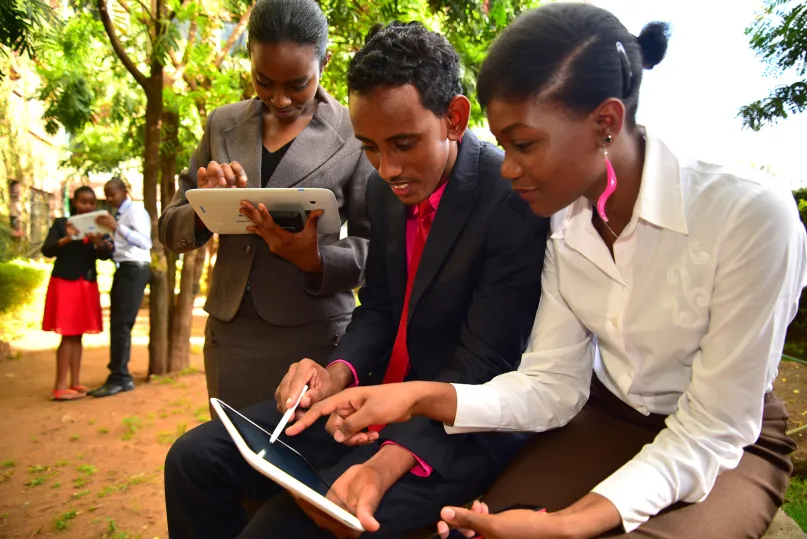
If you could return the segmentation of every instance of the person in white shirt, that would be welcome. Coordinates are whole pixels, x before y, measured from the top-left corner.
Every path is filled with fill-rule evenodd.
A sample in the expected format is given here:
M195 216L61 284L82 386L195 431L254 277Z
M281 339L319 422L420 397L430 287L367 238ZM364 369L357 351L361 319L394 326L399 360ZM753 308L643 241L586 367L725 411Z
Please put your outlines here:
M613 14L589 4L553 3L521 16L498 38L480 72L477 91L493 132L506 152L502 170L537 215L554 215L542 279L542 296L529 347L518 370L477 386L418 382L347 390L316 405L286 432L296 435L320 416L331 414L329 426L337 440L354 445L374 438L362 428L422 414L445 424L448 432L457 434L489 430L542 432L472 509L443 508L440 530L445 537L450 526L475 530L487 538L583 538L628 535L640 538L759 538L765 533L787 489L794 443L785 435L787 414L772 392L786 333L806 281L805 233L790 191L767 180L747 178L727 168L676 157L664 143L635 122L642 70L660 63L667 50L667 25L653 22L634 38ZM521 510L489 514L513 503L542 505L549 513ZM686 108L670 96L671 107Z
M145 287L150 280L151 240L152 225L150 216L144 208L133 204L126 185L120 178L114 178L105 184L104 190L107 202L111 208L116 209L115 216L105 215L97 218L97 223L113 231L114 250L112 256L117 268L110 293L110 362L108 366L110 373L104 385L87 393L94 397L105 397L134 389L134 382L128 368L131 348L131 334L144 294Z

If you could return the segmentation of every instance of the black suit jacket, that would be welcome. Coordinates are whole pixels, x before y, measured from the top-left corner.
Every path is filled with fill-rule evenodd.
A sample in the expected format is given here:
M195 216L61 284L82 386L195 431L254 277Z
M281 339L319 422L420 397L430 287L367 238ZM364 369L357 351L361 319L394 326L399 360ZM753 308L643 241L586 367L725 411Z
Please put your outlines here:
M59 248L58 241L67 235L67 218L61 217L55 219L43 244L41 250L43 255L50 258L56 257L52 272L52 276L71 281L77 280L83 277L86 281L93 282L97 281L96 259L106 260L111 258L111 252L104 248L97 248L91 243L86 243L82 241L73 241Z
M408 316L407 339L411 367L406 379L480 384L517 367L530 335L540 296L542 267L549 226L548 220L536 217L499 174L503 156L497 148L480 142L471 132L464 134L458 156L430 230L413 287ZM366 285L360 291L361 306L356 309L333 357L350 362L357 371L360 384L379 383L385 374L403 307L407 276L405 224L407 210L376 173L368 180L366 205L371 223L371 235L366 272ZM447 474L457 445L474 436L499 464L513 454L524 435L499 433L447 435L442 424L427 418L415 418L405 423L390 424L382 432L382 438L396 442L414 453L441 475Z

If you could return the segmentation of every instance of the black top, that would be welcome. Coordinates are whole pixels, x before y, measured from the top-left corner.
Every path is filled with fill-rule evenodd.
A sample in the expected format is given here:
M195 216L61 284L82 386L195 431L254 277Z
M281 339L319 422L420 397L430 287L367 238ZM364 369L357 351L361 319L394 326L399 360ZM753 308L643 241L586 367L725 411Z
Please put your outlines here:
M97 280L96 266L95 261L99 259L106 260L111 258L111 252L103 248L97 248L90 242L85 243L84 240L75 240L60 247L58 245L58 241L67 235L67 218L63 217L54 220L47 237L41 249L42 254L48 258L56 257L51 276L73 281L83 277L86 281L93 282Z
M294 140L294 139L274 152L270 152L266 147L262 145L261 170L261 184L263 188L267 187L270 179Z

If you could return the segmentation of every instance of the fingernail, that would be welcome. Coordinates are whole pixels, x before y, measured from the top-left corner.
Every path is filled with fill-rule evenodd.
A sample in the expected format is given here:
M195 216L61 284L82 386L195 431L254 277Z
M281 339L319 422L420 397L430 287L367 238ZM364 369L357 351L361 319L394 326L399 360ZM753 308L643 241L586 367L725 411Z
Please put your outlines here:
M287 406L288 405L292 403L292 398L288 398L286 402Z
M334 439L338 442L340 443L344 441L345 439L345 435L340 431L336 431L334 435Z
M454 520L454 519L456 515L454 510L452 509L446 509L443 514L446 519L449 520Z

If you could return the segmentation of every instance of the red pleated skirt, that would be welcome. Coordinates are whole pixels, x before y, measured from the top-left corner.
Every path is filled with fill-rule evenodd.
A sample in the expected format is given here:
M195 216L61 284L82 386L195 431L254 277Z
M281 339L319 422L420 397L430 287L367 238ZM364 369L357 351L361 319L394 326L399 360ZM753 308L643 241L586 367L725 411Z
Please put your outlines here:
M97 282L90 282L81 278L75 281L62 279L57 277L51 277L49 282L45 305L42 327L44 331L53 331L64 336L75 336L87 333L93 334L102 332L102 317L99 291Z

